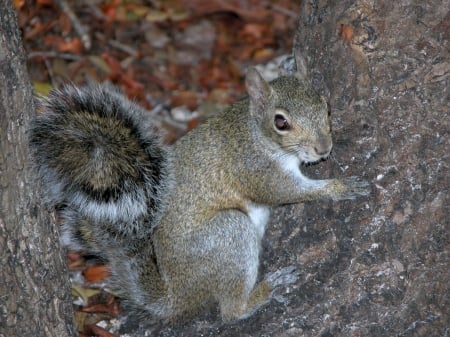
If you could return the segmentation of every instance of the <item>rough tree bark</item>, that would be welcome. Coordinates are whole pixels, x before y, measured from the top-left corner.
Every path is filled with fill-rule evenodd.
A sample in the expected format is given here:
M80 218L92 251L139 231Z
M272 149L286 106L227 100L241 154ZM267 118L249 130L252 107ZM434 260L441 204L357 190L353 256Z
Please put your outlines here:
M302 316L305 326L296 326L300 336L442 336L450 334L448 249L449 189L449 85L450 65L449 61L450 13L447 1L353 1L304 1L296 44L309 60L309 66L319 87L322 78L331 95L332 115L337 139L335 156L342 165L329 169L332 175L363 175L374 183L374 196L368 200L335 204L329 209L322 207L322 215L316 215L316 204L302 212L294 211L294 216L314 219L313 230L324 237L308 243L309 247L296 255L302 263L308 261L307 271L317 282L310 291L300 286L300 291L306 298L295 311ZM320 220L325 213L327 220Z
M449 57L450 19L448 1L434 0L376 0L347 0L335 1L304 1L295 45L306 55L313 80L318 89L330 95L335 143L333 159L310 168L309 175L332 176L361 175L373 183L373 197L355 201L335 202L311 202L278 210L265 238L262 273L290 265L297 265L301 272L300 280L283 295L290 301L285 305L273 303L251 318L233 325L212 327L201 320L174 330L164 329L164 336L268 336L360 336L375 337L398 336L450 336L449 267L449 154L449 80L450 68Z
M32 181L28 161L26 134L26 127L34 111L33 97L29 78L26 69L25 54L22 44L15 11L10 0L0 0L0 201L1 205L0 214L0 337L49 336L75 336L69 282L65 262L62 256L58 236L58 231L55 225L38 205L36 186Z

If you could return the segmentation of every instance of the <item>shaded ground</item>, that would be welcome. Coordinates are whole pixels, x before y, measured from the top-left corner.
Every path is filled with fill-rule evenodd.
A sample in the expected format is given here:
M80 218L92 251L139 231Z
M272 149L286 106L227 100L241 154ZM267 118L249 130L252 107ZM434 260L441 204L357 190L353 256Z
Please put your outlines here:
M79 25L55 4L62 1L39 0L25 2L19 11L19 21L24 33L24 41L29 60L29 69L37 91L45 94L51 86L57 87L68 80L80 84L88 81L101 82L108 80L118 86L129 96L148 109L154 109L153 113L168 132L168 140L173 141L217 107L233 101L243 93L243 76L248 65L265 62L290 51L298 13L298 3L292 0L276 1L187 1L177 0L148 2L144 1L69 1L71 10L79 20ZM82 27L90 41L90 49L84 47L82 34L77 31L76 27Z

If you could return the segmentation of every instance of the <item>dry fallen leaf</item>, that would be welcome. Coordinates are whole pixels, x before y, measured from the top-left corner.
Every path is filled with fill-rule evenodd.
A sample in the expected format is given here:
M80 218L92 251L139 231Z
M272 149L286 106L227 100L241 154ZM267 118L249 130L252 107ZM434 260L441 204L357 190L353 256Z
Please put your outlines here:
M72 288L71 288L73 296L80 297L84 303L88 303L89 298L100 293L99 289L83 287L79 285L75 284L72 284Z
M84 270L83 275L88 282L99 282L105 279L105 278L109 276L109 267L106 265L98 265L100 264L96 265L89 266Z
M354 29L348 25L346 24L341 24L340 30L340 34L343 40L347 42L351 42L352 39L354 34Z

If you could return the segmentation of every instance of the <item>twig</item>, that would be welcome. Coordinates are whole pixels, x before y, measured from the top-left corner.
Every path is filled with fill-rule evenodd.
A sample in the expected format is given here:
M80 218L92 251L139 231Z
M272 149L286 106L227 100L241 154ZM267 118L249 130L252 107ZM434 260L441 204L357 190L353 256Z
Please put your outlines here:
M90 49L92 44L88 29L83 25L68 4L66 0L56 0L56 1L63 12L67 15L73 26L75 30L80 37L82 42L85 49L88 50Z
M295 19L298 18L298 13L297 13L294 11L290 10L275 3L271 4L271 6L274 10L275 10L281 13L291 17Z
M77 61L83 58L80 56L68 53L59 53L54 51L50 51L46 52L39 51L37 52L31 52L27 55L28 59L41 58L45 59L52 58L59 58L73 61Z
M128 45L122 43L116 40L108 40L108 44L109 44L113 47L126 53L130 55L130 56L137 57L139 53L137 50Z

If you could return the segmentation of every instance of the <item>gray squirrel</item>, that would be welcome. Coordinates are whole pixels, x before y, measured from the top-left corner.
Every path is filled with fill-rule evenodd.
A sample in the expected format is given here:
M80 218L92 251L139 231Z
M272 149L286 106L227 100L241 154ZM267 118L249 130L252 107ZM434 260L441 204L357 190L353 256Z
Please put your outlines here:
M328 157L332 147L330 120L326 102L310 87L304 62L300 55L295 55L297 71L267 83L254 67L249 70L246 77L247 95L187 134L170 147L163 144L146 111L128 100L113 88L103 85L80 87L69 85L60 90L54 90L40 104L40 112L31 124L29 141L36 172L45 189L44 199L48 208L56 210L61 220L63 243L70 248L100 255L109 261L112 285L124 300L149 320L168 322L192 317L217 304L224 322L246 318L271 299L275 287L296 281L296 270L290 267L267 276L257 284L257 277L262 240L272 207L322 198L337 200L352 199L369 194L369 184L357 178L313 180L303 175L300 169L302 163L312 163Z

